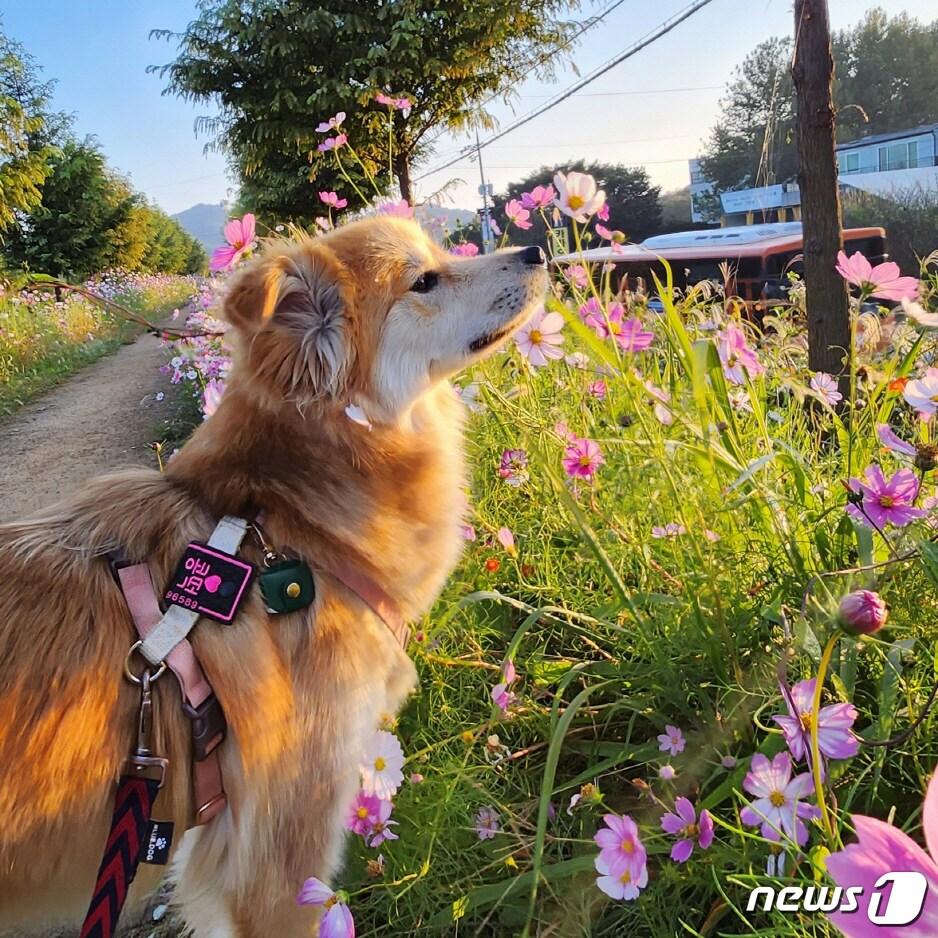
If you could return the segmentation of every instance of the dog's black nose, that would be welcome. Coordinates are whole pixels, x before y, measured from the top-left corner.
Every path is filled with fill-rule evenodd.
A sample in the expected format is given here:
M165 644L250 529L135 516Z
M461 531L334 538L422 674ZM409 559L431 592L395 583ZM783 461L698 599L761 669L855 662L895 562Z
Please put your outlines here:
M546 266L547 259L543 250L538 245L533 245L522 249L519 253L520 260L525 264L530 265Z

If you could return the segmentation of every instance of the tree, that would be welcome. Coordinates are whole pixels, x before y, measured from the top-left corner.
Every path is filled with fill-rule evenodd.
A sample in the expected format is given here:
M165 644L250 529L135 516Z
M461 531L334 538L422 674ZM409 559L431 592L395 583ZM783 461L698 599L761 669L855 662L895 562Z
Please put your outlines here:
M39 81L35 64L22 47L0 31L0 230L7 228L15 221L18 212L27 211L40 202L42 184L49 172L49 162L54 150L49 137L50 123L46 108L52 89L52 84Z
M413 201L412 166L428 153L430 142L443 132L492 125L483 105L496 94L507 98L526 74L550 75L570 32L556 17L577 4L577 0L475 0L471 3L442 3L436 0L335 0L313 7L304 0L202 0L199 16L180 34L160 33L180 41L178 58L161 70L168 78L168 90L200 103L217 102L220 116L200 123L213 145L227 152L240 178L243 196L270 218L307 222L318 213L316 190L340 188L354 209L365 201L336 174L331 153L326 159L316 151L323 137L314 130L318 123L343 110L348 114L344 128L379 189L387 191L396 179L404 198ZM413 104L409 110L390 109L374 101L378 92L407 96ZM356 168L351 175L365 197L373 196L363 171Z
M565 172L573 171L587 173L596 178L598 186L605 191L610 211L609 221L605 223L610 229L623 231L630 240L640 241L659 230L661 222L660 187L652 185L645 170L640 168L629 168L620 164L598 163L586 163L581 159L562 167ZM557 169L542 167L522 180L510 184L504 194L496 195L494 199L494 216L501 227L505 225L504 208L508 201L520 198L522 193L540 185L551 184ZM538 244L547 249L546 228L538 213L531 213L532 228L527 230L512 228L512 242L518 244ZM561 216L560 225L569 227L569 218ZM569 241L572 249L572 234Z
M837 114L837 140L841 142L862 136L904 129L938 121L938 21L925 25L903 13L890 17L881 9L873 9L854 27L833 34L832 43L835 68L834 98ZM789 71L792 55L790 38L774 38L761 43L740 65L722 103L722 116L712 130L702 161L702 169L719 191L782 182L794 178L798 168L797 141L794 123L794 91Z

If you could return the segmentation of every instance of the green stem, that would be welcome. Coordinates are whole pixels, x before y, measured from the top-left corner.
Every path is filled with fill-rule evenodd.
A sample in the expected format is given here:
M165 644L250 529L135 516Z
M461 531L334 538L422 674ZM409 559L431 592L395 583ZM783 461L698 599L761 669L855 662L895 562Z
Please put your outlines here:
M812 769L815 791L821 814L822 825L827 834L829 840L833 841L834 832L823 789L822 773L819 744L819 722L818 718L824 682L834 648L839 638L839 634L834 634L828 641L824 649L820 663L812 702L810 736L812 759Z

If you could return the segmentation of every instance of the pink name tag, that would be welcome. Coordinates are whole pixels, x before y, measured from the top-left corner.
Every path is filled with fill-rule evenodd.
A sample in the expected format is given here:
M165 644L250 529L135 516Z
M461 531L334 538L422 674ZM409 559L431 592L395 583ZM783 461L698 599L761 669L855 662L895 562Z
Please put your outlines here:
M197 612L207 617L226 624L233 621L254 574L254 566L235 557L207 546L193 542L189 544L164 595L165 601Z

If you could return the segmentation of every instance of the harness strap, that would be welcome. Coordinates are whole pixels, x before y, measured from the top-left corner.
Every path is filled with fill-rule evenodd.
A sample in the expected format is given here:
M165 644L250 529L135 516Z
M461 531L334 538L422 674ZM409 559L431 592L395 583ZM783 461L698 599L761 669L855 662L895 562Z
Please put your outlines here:
M120 776L110 830L96 880L93 896L79 938L112 938L130 886L138 869L142 849L151 820L153 805L160 781L130 776Z
M405 651L410 640L410 630L395 600L373 580L352 567L328 567L325 571L331 574L352 592L358 596L384 623L397 640Z
M225 807L226 800L217 748L225 736L224 718L210 685L187 639L182 639L168 653L165 660L176 676L184 699L184 710L192 721L194 766L193 779L196 810L196 825L207 823ZM146 639L164 618L160 610L149 567L146 563L118 567L117 575L135 626L141 639Z

